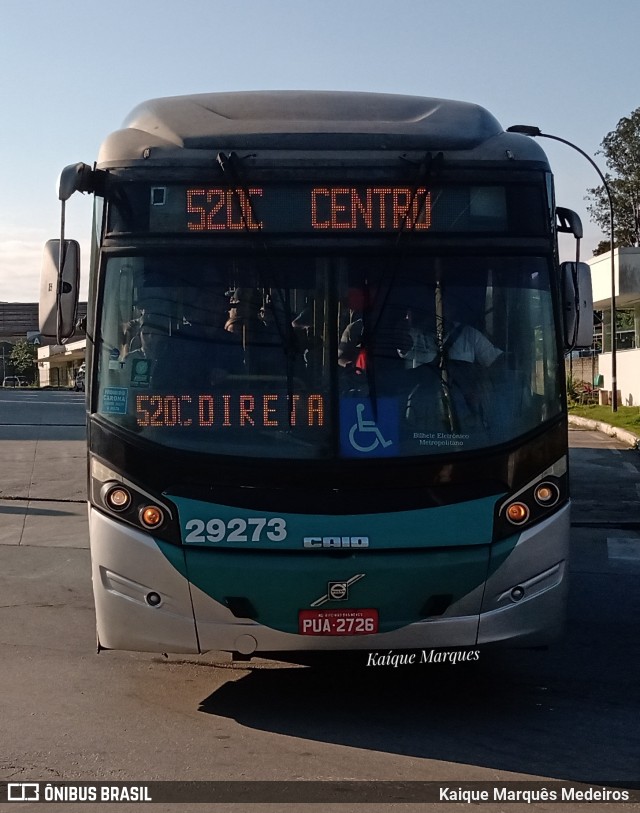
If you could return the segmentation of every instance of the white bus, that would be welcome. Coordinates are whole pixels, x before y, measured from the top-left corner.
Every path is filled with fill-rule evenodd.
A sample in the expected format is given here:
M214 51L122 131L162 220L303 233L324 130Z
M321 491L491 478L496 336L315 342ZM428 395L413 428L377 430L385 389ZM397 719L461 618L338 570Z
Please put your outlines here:
M312 92L245 92L196 95L145 101L103 143L95 166L71 165L61 174L59 195L63 203L77 190L96 195L87 328L87 373L90 538L99 647L192 654L209 650L300 658L308 652L545 643L560 632L565 611L569 521L564 350L591 343L590 283L585 265L558 262L557 231L581 232L577 215L555 206L552 175L543 150L526 136L506 133L490 112L470 103L383 94ZM40 329L62 341L73 333L79 269L77 244L64 238L64 208L61 238L47 244Z

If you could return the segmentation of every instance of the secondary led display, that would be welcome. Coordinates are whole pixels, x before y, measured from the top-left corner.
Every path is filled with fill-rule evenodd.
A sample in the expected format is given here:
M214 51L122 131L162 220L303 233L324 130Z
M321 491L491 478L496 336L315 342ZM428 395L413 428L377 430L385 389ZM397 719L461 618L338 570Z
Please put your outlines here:
M256 428L323 427L325 422L324 397L320 394L301 395L295 394L291 396L272 393L259 395L251 394L140 394L136 395L136 418L138 427L155 427L159 428L192 427L207 429Z

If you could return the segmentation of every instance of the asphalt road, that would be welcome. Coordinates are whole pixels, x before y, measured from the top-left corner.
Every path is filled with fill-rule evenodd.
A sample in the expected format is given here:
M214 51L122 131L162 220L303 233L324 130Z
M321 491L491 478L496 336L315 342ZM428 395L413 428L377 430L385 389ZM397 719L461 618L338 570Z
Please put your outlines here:
M186 658L117 652L96 653L86 521L83 395L68 392L0 391L0 781L248 780L291 780L498 781L542 779L592 783L637 783L640 779L640 638L640 453L594 432L571 431L571 474L574 505L569 622L565 640L547 651L518 651L482 657L478 664L353 669L347 662L324 669L306 669L260 661L237 665L218 653ZM455 806L356 804L258 806L249 799L240 805L153 804L152 811L261 810L367 811L372 810L456 810ZM581 805L485 805L487 810L577 810ZM51 810L104 810L104 804L50 805ZM46 805L7 805L7 810L44 810ZM609 805L606 810L638 810L636 805ZM111 809L134 810L136 805L118 805Z

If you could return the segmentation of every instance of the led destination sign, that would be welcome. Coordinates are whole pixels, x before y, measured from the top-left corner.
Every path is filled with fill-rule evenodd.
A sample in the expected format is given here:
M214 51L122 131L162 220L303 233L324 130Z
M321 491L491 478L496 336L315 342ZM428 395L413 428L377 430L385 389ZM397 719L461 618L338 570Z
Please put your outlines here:
M406 187L329 187L320 186L298 191L300 200L290 200L293 215L297 211L304 213L308 231L334 230L383 232L388 230L397 231L406 224L406 229L427 230L431 227L431 195L424 187L415 191ZM214 188L191 188L186 190L187 229L191 231L255 230L268 228L268 219L276 206L279 210L287 201L276 201L274 191L258 188L235 190Z
M132 189L121 192L128 197L132 219L123 205L112 216L112 231L136 231L141 225L142 205L148 212L148 227L151 232L199 235L227 235L263 232L267 234L397 234L401 230L419 235L452 232L482 232L505 233L508 229L507 187L501 186L456 186L433 188L377 184L373 185L350 184L338 185L301 183L269 186L251 185L241 189L233 189L223 185L163 186L146 187L146 203Z
M286 395L272 393L259 395L203 394L198 395L182 394L136 394L136 418L138 427L172 428L176 427L209 429L242 428L256 428L323 427L325 421L323 396L319 394L301 395L295 394L290 398Z

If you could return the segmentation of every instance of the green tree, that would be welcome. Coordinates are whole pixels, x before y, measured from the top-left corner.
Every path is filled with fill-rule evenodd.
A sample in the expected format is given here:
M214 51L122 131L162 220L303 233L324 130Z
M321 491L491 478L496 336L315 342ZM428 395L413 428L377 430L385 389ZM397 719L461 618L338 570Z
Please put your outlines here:
M13 347L12 343L3 340L0 344L0 362L2 365L2 377L12 374L10 357Z
M37 362L37 350L35 346L26 340L19 340L13 347L9 359L13 368L17 374L26 376L30 381L34 381Z
M634 247L640 245L640 107L627 117L621 118L615 130L608 133L601 143L600 154L604 155L609 172L604 174L611 193L614 210L614 245L620 247ZM588 209L592 219L605 233L609 233L610 210L605 188L602 185L588 190L590 202ZM609 241L602 241L593 252L597 255L609 249Z

